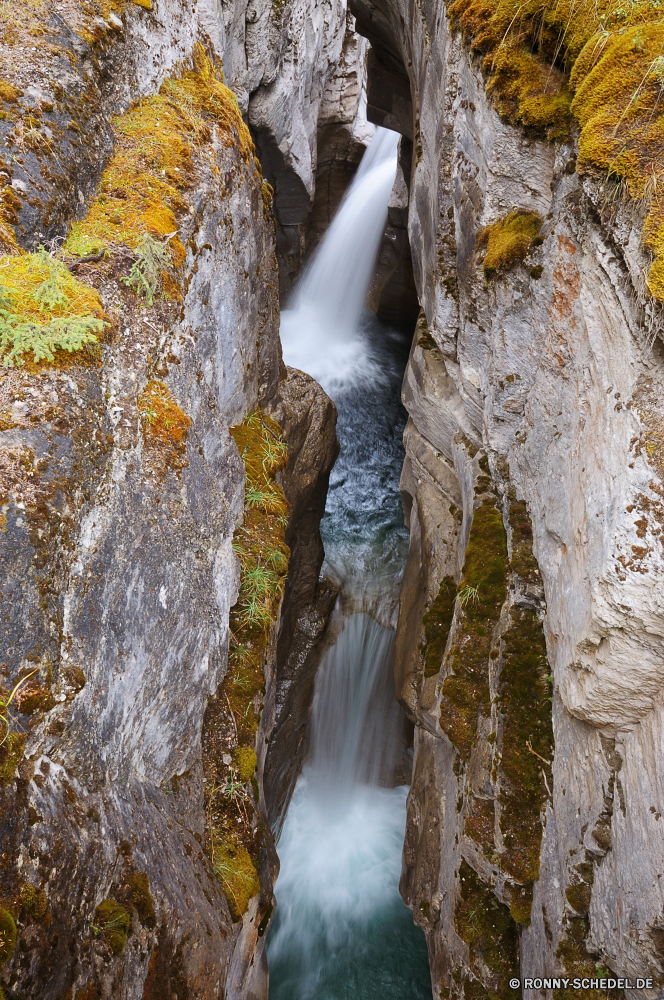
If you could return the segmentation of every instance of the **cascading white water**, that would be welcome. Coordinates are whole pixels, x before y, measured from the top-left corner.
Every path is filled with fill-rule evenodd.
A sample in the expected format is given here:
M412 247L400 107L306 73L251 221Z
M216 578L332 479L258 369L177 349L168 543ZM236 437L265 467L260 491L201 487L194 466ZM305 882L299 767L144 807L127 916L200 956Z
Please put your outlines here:
M392 673L393 629L378 622L391 622L408 543L401 516L398 482L403 457L402 434L405 418L399 399L404 357L399 338L362 312L387 214L387 206L396 168L397 135L379 129L333 222L302 279L290 311L282 313L282 339L286 363L307 371L322 382L338 404L341 454L331 478L326 515L322 524L328 570L342 584L343 606L362 609L344 618L339 607L338 636L319 667L311 724L309 754L292 799L277 846L281 867L276 889L278 908L268 939L271 1000L427 1000L432 994L424 936L398 895L407 788L393 785L406 751L404 718L394 696Z
M371 358L359 329L364 305L387 215L388 203L396 172L398 134L379 128L364 157L353 181L320 245L305 269L288 309L282 312L280 332L285 363L310 373L328 392L361 381L375 380L380 371Z

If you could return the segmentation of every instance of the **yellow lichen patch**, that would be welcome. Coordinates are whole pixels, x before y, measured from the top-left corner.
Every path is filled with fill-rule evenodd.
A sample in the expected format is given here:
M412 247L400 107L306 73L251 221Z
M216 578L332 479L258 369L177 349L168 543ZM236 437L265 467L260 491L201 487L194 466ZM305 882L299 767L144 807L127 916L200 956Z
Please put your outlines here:
M186 437L192 421L174 401L166 385L158 380L150 380L138 399L138 408L142 418L143 437L148 441L160 442L166 445L176 445L181 443Z
M98 292L76 279L63 264L53 258L41 248L37 253L0 257L0 356L5 367L24 364L31 357L34 362L55 360L57 350L78 351L87 344L95 342L104 329L104 314Z
M516 211L482 230L477 237L478 248L486 248L483 263L485 277L490 278L522 261L536 241L542 225L542 220L535 212Z
M235 96L220 81L221 74L198 44L194 54L194 68L179 79L166 79L157 95L142 100L112 122L116 137L115 153L102 177L97 195L84 219L74 223L64 249L72 255L98 253L102 248L121 245L136 250L147 235L160 239L170 236L168 244L173 265L182 264L185 251L177 235L177 215L189 209L182 195L194 180L194 153L211 139L213 128L224 141L237 143L247 159L254 149L248 130L242 119Z
M152 10L152 5L151 0L132 0L133 3L148 10Z

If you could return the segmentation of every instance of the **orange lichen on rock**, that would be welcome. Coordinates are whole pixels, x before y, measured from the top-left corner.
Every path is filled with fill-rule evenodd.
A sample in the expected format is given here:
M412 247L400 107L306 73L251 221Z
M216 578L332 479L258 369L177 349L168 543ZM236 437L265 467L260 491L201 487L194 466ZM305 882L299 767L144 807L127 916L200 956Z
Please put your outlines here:
M141 414L143 434L146 441L172 446L179 445L185 440L192 421L174 401L167 386L158 380L150 380L138 398L138 409Z

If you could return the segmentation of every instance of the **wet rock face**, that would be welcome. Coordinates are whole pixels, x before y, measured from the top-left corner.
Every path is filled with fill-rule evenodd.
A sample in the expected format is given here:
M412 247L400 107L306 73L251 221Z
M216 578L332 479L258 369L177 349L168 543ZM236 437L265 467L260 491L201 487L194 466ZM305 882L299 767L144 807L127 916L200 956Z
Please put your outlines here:
M659 321L644 295L639 213L624 204L609 212L594 179L575 173L575 147L537 142L501 121L486 98L482 79L448 26L443 5L357 4L358 29L372 39L385 66L398 53L410 79L415 135L408 229L422 311L404 384L407 460L401 487L411 526L411 552L403 590L397 669L402 699L418 725L403 888L428 936L435 982L444 996L461 992L466 978L500 993L513 966L482 950L467 917L468 899L458 873L466 863L515 922L521 975L554 975L603 965L622 976L664 971L657 945L662 911L660 814L662 810L655 746L661 732L661 530L662 466L654 431L662 419L662 350L646 346ZM473 523L486 502L500 512L505 532L505 595L498 611L484 621L490 647L481 652L476 625L488 605L482 575L473 576ZM537 213L541 230L497 270L488 265L489 228L513 213ZM452 583L451 620L445 620L443 599L436 605L443 651L434 667L427 658L425 613L439 598L446 577ZM538 627L546 638L546 660L534 658L527 669L515 650L527 630L530 654L539 649ZM543 687L535 704L527 703L517 675L521 667L535 686L553 677L551 695ZM555 747L543 750L548 738L535 720L550 695ZM509 826L510 802L530 802L522 836ZM522 733L516 714L519 704L532 727ZM487 535L486 561L496 553Z

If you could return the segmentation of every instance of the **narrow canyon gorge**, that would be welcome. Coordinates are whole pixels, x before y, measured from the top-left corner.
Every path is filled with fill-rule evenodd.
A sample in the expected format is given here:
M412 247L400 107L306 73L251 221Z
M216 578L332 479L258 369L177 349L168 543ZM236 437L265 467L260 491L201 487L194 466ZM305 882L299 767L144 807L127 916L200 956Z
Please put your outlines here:
M664 21L654 0L200 0L0 0L0 585L4 623L0 653L0 999L11 1000L561 1000L656 1000L664 989L664 154Z

